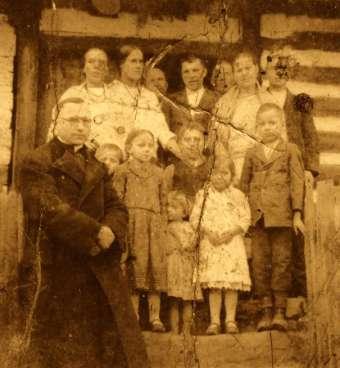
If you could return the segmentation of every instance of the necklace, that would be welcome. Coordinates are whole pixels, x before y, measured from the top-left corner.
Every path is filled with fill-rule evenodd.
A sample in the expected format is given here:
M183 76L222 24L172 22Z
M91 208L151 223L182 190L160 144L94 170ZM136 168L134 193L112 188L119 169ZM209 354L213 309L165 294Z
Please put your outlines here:
M90 101L93 102L104 102L107 98L106 93L106 89L104 84L102 88L98 87L100 88L95 87L95 89L89 88L86 83L85 85L85 89ZM95 93L100 91L101 88L102 92L103 93L97 94L99 93Z

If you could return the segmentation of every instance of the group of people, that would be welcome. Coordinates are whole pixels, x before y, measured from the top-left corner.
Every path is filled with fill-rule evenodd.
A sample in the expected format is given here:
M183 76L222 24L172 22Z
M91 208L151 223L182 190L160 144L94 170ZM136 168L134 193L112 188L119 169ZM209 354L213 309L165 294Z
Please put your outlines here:
M37 334L38 356L52 367L67 367L62 361L81 363L89 358L93 367L107 367L113 361L124 361L127 366L136 366L147 359L138 327L140 295L147 294L151 329L155 332L165 332L164 321L160 319L161 293L167 293L170 303L169 319L172 332L190 333L193 321L193 306L208 298L210 323L205 332L211 336L224 331L233 334L239 331L236 316L239 291L251 291L254 280L254 292L261 301L261 315L256 330L287 329L285 314L287 297L292 293L292 276L301 274L299 294L303 294L303 222L304 170L318 174L318 155L317 138L308 95L295 96L285 87L289 76L287 57L281 48L273 49L267 60L266 73L269 85L266 89L259 82L259 65L250 51L239 52L232 61L219 60L212 74L211 83L215 90L208 89L204 83L208 70L201 57L187 54L180 62L184 90L168 95L166 77L162 69L145 66L142 49L132 45L123 45L118 54L119 78L107 86L104 81L108 68L108 57L102 49L89 49L84 58L85 83L70 88L62 95L54 109L48 142L27 157L22 166L23 197L34 245L38 236L42 257L43 285L40 295ZM222 302L225 306L225 322L220 320ZM89 354L85 358L80 349L85 349ZM251 275L248 265L251 250Z

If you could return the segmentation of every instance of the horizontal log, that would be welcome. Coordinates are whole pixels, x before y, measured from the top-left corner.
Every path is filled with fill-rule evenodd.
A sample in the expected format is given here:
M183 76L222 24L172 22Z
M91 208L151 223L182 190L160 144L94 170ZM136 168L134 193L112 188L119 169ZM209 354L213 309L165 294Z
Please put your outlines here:
M319 138L319 148L320 152L336 153L340 153L340 131L339 133L329 132L319 132L318 136Z
M314 98L314 114L317 116L323 116L336 115L340 114L340 98L316 97L318 98Z
M339 34L337 33L330 33L308 32L302 32L300 33L296 33L288 37L278 39L274 39L262 37L261 41L261 45L263 49L267 49L271 48L275 44L289 44L294 48L303 50L314 49L319 49L325 51L340 51Z
M309 82L321 84L340 84L340 68L324 68L314 67L298 66L297 71L293 77L295 81Z
M227 43L221 44L202 41L190 41L184 40L179 42L169 39L152 39L148 40L139 38L129 38L115 39L113 43L113 38L107 37L88 37L78 36L72 37L58 36L42 34L41 37L42 42L41 46L49 53L51 58L65 58L69 59L71 54L75 57L82 57L85 51L92 47L98 47L104 49L114 61L120 46L131 43L141 47L145 55L153 55L161 51L168 45L174 45L169 55L177 55L186 53L190 50L203 57L211 58L215 59L221 53L231 55L241 48L241 43Z
M310 94L309 95L314 98L327 98L340 99L340 85L336 84L321 84L317 83L303 82L293 80L289 80L288 85L289 89L295 94L304 93Z
M45 9L42 13L40 25L40 31L45 34L54 35L72 36L124 38L133 37L144 39L167 39L180 40L184 38L188 41L200 41L217 43L221 41L219 23L209 24L207 16L203 14L197 14L189 15L187 20L171 19L160 20L156 19L150 19L143 25L138 24L138 14L126 13L121 12L116 18L109 18L94 16L80 10L63 8L59 8L55 10L49 9ZM241 29L239 20L236 18L229 18L227 32L225 33L223 41L232 43L240 41L241 36Z
M261 19L261 36L274 39L280 39L288 37L298 32L305 32L336 33L340 33L340 19L331 19L316 17L312 17L305 15L290 16L283 13L272 13L268 14L262 14Z

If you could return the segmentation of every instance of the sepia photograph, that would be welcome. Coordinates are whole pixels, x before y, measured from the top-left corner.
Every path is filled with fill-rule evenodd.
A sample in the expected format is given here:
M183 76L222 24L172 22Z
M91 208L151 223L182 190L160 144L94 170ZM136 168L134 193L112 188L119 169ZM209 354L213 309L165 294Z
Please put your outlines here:
M340 368L340 0L0 0L0 368Z

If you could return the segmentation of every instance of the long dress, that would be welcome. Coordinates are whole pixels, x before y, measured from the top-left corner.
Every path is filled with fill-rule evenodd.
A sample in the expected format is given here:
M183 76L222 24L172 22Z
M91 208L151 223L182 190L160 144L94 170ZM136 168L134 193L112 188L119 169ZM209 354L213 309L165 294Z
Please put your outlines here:
M132 265L130 274L131 278L132 288L141 291L166 291L166 261L164 236L165 236L164 214L166 199L166 186L164 182L162 169L151 163L139 163L134 160L129 160L117 168L114 177L114 187L128 209L129 213L128 238L128 250Z
M193 229L188 221L175 221L169 223L167 229L166 244L167 242L167 264L168 296L179 298L188 301L192 300L203 299L199 285L195 281L195 273L196 269L195 264L196 257L194 237L194 233Z
M221 288L246 291L250 290L251 284L247 259L244 243L242 235L236 235L228 243L224 243L218 246L214 246L203 233L200 244L199 265L198 277L202 288ZM245 233L250 225L250 211L248 203L244 194L234 187L230 187L220 193L213 188L209 187L206 193L206 198L203 190L199 191L196 197L194 207L191 214L190 221L197 231L204 230L208 230L220 235L225 232L230 230L236 226L240 226Z

